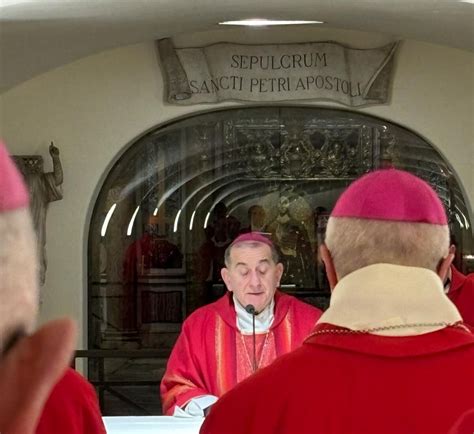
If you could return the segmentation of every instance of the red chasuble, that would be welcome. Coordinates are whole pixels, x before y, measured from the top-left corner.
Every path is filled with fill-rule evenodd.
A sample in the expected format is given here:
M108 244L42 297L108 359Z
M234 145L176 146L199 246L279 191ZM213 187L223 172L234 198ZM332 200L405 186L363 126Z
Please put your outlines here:
M227 294L217 301L199 309L189 316L183 324L182 331L171 354L160 388L164 414L173 415L175 405L182 407L193 398L205 395L214 395L218 398L252 373L253 345L249 337L241 334L236 326L236 315L231 292ZM304 339L310 332L321 314L319 310L288 295L277 292L275 296L274 320L269 333L257 336L257 359L259 368L266 366L278 357L300 346Z
M448 296L456 306L463 319L463 321L472 327L474 327L474 272L466 276L453 267L450 268L452 272L450 290L449 288Z
M474 404L474 334L464 327L451 327L418 336L396 337L344 333L345 329L326 324L319 324L314 331L332 329L332 333L312 335L297 351L282 357L273 364L240 384L221 398L212 408L201 429L201 434L417 434L446 434Z
M46 403L36 430L36 434L107 434L102 419L95 391L88 381L72 369L68 369L65 374L56 385L53 389Z

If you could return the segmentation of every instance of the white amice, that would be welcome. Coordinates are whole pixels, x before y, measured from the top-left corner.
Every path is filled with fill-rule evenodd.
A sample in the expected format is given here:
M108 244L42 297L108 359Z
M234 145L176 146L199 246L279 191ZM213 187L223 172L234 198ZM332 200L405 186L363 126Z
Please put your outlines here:
M270 303L262 312L255 316L255 333L267 333L271 326L273 322L274 318L274 308L275 304L273 297ZM239 302L234 295L233 298L236 314L237 327L242 334L252 334L253 332L252 317Z

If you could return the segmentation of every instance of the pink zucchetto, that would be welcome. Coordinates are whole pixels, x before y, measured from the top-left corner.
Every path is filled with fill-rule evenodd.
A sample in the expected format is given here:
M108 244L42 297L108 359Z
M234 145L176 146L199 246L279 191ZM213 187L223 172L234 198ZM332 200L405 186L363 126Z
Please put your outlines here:
M249 233L244 233L235 238L231 244L232 245L243 242L258 242L263 243L273 248L273 244L271 240L265 236L258 232L247 232Z
M27 190L22 177L8 153L4 144L0 140L0 212L23 208L27 207L29 202Z
M408 172L396 169L382 169L370 173L353 182L343 193L339 198L332 212L330 217L343 217L378 220L447 225L447 219L445 210L437 194L428 183Z

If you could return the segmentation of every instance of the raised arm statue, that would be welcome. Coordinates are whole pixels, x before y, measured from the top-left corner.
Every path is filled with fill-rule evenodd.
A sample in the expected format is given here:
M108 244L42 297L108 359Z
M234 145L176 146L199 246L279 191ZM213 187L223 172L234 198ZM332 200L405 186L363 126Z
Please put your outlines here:
M41 156L16 156L15 160L29 188L30 196L30 207L35 229L37 236L39 258L40 260L40 283L42 287L45 281L45 274L47 267L47 260L45 247L46 243L46 216L49 203L63 198L62 186L63 180L63 172L59 156L59 150L52 142L48 149L52 159L53 167L53 172L44 173L43 168L43 160Z

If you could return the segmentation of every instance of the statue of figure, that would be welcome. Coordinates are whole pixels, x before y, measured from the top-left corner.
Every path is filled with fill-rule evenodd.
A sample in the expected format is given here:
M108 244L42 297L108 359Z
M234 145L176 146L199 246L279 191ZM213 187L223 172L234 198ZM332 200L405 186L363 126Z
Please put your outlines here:
M46 245L46 216L49 203L63 198L62 188L63 178L63 172L59 156L59 149L51 142L49 149L53 164L53 172L43 173L43 160L41 156L18 156L14 157L16 164L24 177L25 181L28 186L30 195L30 208L36 234L40 266L39 274L40 280L40 285L43 286L45 281L45 274L47 266L47 261L45 245Z
M282 283L294 284L298 287L307 288L312 288L314 285L314 266L312 258L312 251L307 231L303 223L296 220L290 213L290 199L285 196L281 196L278 205L278 215L266 228L266 232L272 233L272 239L279 251L280 255L280 260L284 266L285 271L282 279Z
M288 127L288 131L284 138L280 151L280 161L282 168L282 174L287 177L307 177L312 173L313 165L313 156L311 140L307 132L301 132L300 127L295 124Z
M271 141L271 134L267 131L260 132L253 130L245 134L248 141L246 148L244 148L244 157L248 168L251 174L257 177L263 177L271 175L274 171L276 150Z

